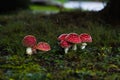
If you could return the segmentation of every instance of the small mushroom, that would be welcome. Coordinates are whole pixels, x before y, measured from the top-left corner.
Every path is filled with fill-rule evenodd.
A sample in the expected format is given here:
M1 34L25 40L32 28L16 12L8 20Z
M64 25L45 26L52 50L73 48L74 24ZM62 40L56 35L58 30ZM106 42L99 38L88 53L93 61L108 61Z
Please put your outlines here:
M61 42L60 40L60 45L63 49L64 47L64 51L67 55L69 49L71 46L72 45L68 42L64 40L62 40Z
M47 51L51 50L51 48L49 44L45 42L40 42L36 45L36 49L43 51Z
M65 37L68 35L66 34L61 34L57 39L58 41L65 40Z
M85 49L85 48L87 44L86 42L92 42L92 38L91 35L90 35L86 33L82 33L81 35L80 33L80 37L82 44L81 49Z
M36 37L32 35L28 35L24 37L22 41L22 43L26 48L27 46L26 50L26 54L30 55L33 54L32 46L33 48L36 44Z
M73 48L71 49L76 50L77 50L77 44L82 42L81 41L81 40L78 34L76 33L69 33L65 38L66 41L72 43L73 44Z

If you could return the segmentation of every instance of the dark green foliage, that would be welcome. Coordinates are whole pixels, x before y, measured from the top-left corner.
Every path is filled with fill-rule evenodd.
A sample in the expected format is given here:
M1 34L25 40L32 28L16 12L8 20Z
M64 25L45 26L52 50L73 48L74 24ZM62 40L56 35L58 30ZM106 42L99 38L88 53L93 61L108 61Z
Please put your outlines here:
M30 0L0 0L0 13L11 12L11 11L15 11L28 8L30 3Z

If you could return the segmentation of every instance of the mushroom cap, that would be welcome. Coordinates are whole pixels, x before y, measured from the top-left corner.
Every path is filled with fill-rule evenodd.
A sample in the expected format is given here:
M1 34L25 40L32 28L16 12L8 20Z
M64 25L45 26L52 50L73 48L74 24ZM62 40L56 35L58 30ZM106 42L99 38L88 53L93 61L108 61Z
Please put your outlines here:
M60 42L60 46L63 48L67 48L71 46L72 45L68 42L64 40L63 40L61 41Z
M47 51L51 50L51 48L49 44L45 42L39 42L36 47L36 49L43 51Z
M28 35L24 37L22 41L23 45L26 47L34 47L32 46L36 45L36 37L32 35Z
M68 35L66 34L62 34L56 39L60 41L62 40L65 40L65 37Z
M78 34L76 33L69 33L65 38L65 40L71 43L76 43L74 44L78 43L81 43L81 40Z
M82 42L92 42L92 38L91 35L90 35L86 33L82 33L81 35L80 33L80 38Z

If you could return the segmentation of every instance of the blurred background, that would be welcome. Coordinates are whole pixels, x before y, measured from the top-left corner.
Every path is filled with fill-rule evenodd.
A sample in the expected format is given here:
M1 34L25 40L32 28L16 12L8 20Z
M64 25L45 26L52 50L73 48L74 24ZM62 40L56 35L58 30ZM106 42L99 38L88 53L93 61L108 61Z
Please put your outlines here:
M106 5L107 1L105 0L11 0L13 1L7 0L0 0L0 13L3 13L15 11L26 9L28 9L35 13L41 12L46 13L56 13L60 11L67 10L73 10L78 9L90 11L99 11L103 9Z

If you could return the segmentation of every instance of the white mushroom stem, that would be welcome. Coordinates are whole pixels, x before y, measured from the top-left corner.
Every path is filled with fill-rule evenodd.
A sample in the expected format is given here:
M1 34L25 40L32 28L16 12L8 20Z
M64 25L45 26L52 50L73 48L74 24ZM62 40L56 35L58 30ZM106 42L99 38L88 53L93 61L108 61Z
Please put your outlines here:
M29 48L26 48L26 54L31 55L33 54L32 48L31 47L27 47Z
M67 54L69 49L70 48L65 48L64 50L65 54Z
M81 48L81 49L85 49L85 48L87 45L87 43L82 43Z
M72 48L72 50L76 50L75 51L77 50L77 45L75 43Z

